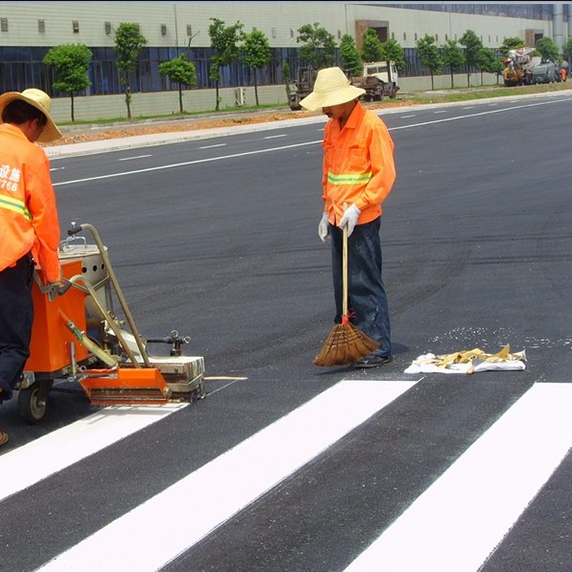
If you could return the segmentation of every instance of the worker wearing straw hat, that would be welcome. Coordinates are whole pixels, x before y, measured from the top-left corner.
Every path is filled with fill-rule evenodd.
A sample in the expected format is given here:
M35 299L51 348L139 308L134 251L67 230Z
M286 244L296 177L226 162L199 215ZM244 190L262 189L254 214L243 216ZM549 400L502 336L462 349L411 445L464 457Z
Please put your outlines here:
M392 360L390 321L387 298L382 278L382 257L380 235L382 204L392 190L396 175L394 159L394 143L384 122L374 113L365 109L358 99L365 91L352 85L339 66L319 70L312 92L299 103L311 112L320 109L329 119L325 127L323 145L324 150L322 183L324 207L317 231L323 243L332 238L332 266L336 312L335 322L340 323L342 312L342 230L346 225L349 245L349 268L348 293L351 321L366 335L379 343L379 348L353 365L359 368L378 367Z
M8 92L0 95L0 257L0 401L10 399L15 388L20 379L29 354L33 318L32 287L33 270L36 262L41 267L44 280L53 289L58 287L61 276L58 249L60 234L55 194L51 181L49 161L45 152L36 142L51 142L62 136L50 115L51 101L46 93L38 89L27 89L22 92ZM8 442L8 435L0 430L0 446Z

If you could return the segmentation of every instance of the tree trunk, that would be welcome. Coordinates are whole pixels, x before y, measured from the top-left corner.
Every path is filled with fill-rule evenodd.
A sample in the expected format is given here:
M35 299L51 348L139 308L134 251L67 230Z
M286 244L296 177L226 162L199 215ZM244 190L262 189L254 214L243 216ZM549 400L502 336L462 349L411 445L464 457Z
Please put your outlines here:
M71 103L71 119L72 123L75 122L74 102L74 100L73 93L70 93Z
M183 109L182 92L182 87L180 83L178 86L179 95L179 99L180 113L182 114L184 113Z
M255 95L256 107L260 106L259 105L258 88L257 83L256 68L254 71L254 83Z

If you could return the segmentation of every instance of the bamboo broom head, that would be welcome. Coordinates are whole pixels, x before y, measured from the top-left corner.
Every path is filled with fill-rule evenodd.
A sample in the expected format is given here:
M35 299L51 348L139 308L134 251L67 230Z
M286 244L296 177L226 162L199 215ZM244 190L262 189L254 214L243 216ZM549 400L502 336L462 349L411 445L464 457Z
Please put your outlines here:
M320 351L313 361L314 365L327 367L331 366L348 364L356 362L368 355L379 347L379 343L370 338L354 325L348 321L344 320L341 324L336 324L325 341Z

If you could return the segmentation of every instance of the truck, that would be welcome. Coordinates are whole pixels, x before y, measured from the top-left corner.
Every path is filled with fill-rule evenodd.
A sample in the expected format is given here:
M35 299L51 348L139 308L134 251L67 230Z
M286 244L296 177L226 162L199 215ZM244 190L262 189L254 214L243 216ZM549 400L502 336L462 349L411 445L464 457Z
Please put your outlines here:
M532 85L550 83L561 81L562 75L560 71L561 65L549 60L544 60L538 56L533 56L534 48L526 47L510 50L507 57L504 61L503 76L505 86Z
M357 87L360 87L366 90L365 99L371 101L378 101L386 97L393 99L397 97L397 93L399 89L398 80L398 72L394 61L373 62L364 64L362 76L356 77L352 77L352 84Z
M508 87L528 84L529 82L532 69L536 63L532 55L534 48L526 47L510 50L507 57L504 61L503 75L504 85Z
M311 67L302 67L298 69L295 81L288 86L288 97L291 110L296 111L301 109L300 101L312 92L315 81L317 76L318 70Z
M366 101L380 101L385 97L395 98L399 89L398 82L398 73L394 62L389 62L389 69L387 62L374 62L364 64L362 75L351 77L351 83L356 87L362 88L366 92L362 98ZM300 101L312 92L317 75L318 70L311 67L303 67L298 69L295 81L289 86L288 93L289 105L292 110L301 110ZM349 73L345 73L349 78Z

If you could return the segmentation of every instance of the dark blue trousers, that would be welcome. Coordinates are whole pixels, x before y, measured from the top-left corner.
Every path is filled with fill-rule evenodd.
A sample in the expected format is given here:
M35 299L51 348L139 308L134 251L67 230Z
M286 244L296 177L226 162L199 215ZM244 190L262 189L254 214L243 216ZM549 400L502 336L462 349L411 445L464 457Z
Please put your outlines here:
M382 256L380 236L380 216L372 222L355 226L354 230L348 240L348 310L351 322L365 334L381 345L374 353L375 355L392 356L390 321L387 297L382 278ZM342 261L343 237L342 230L336 226L329 224L332 248L332 269L336 310L335 323L340 323L342 315Z
M29 344L30 345L33 317L32 284L34 264L30 256L26 255L18 261L15 266L0 271L0 386L4 391L0 393L0 402L11 398L13 389L20 379L26 362L30 354Z

